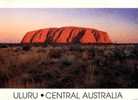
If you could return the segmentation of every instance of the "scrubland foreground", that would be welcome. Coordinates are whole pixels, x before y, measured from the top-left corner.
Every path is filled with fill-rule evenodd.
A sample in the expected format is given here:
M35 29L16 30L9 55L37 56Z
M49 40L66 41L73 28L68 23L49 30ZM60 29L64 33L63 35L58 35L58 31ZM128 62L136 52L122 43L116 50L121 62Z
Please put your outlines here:
M3 88L133 88L138 87L138 45L81 45L59 46L52 46L49 45L45 47L41 46L35 47L37 46L18 46L8 47L4 46L0 48L0 87Z

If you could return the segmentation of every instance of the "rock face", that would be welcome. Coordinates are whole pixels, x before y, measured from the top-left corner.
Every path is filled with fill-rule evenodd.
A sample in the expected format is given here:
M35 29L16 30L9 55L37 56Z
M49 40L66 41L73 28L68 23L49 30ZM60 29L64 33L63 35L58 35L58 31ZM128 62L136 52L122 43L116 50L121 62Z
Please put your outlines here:
M111 43L111 41L107 33L105 32L90 28L74 27L63 27L59 28L51 28L41 29L33 31L27 32L23 39L22 39L21 43L46 43L44 42L53 43L79 43L83 44L96 43Z

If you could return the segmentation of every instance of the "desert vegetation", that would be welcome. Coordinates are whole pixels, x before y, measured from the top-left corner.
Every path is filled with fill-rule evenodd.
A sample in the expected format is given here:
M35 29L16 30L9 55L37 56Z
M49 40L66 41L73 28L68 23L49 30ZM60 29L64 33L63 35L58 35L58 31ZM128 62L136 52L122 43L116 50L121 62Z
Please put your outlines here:
M7 46L1 46L0 51L0 87L3 88L58 88L133 88L138 87L138 45L74 45L54 46L50 45L46 46L31 46L14 46L13 47Z

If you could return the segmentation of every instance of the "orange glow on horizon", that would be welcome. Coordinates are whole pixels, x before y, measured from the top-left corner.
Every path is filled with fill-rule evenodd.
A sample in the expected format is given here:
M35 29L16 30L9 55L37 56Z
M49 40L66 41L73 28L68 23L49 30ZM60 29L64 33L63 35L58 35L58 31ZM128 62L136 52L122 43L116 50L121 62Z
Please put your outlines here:
M118 15L113 14L105 11L105 15L102 10L101 12L96 10L96 11L92 9L69 9L71 10L65 9L57 9L59 10L53 9L7 9L1 8L0 11L1 11L0 18L1 23L0 24L0 36L1 34L0 41L2 43L17 43L21 42L22 39L26 33L26 32L34 30L52 27L74 26L84 27L88 27L93 28L107 32L109 36L113 42L126 43L138 43L138 36L137 23L133 23L135 22L135 20L132 24L131 20L123 18L122 18ZM91 11L93 13L90 15Z

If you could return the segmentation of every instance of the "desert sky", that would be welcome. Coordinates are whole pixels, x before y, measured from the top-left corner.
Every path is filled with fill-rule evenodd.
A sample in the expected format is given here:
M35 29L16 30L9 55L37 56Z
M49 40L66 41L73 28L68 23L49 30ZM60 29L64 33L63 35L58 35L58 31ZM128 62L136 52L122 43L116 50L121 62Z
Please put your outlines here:
M73 26L86 27L93 28L108 32L109 35L112 41L116 43L138 43L138 9L134 8L0 8L0 43L19 43L25 34L26 32L34 30L52 27Z

